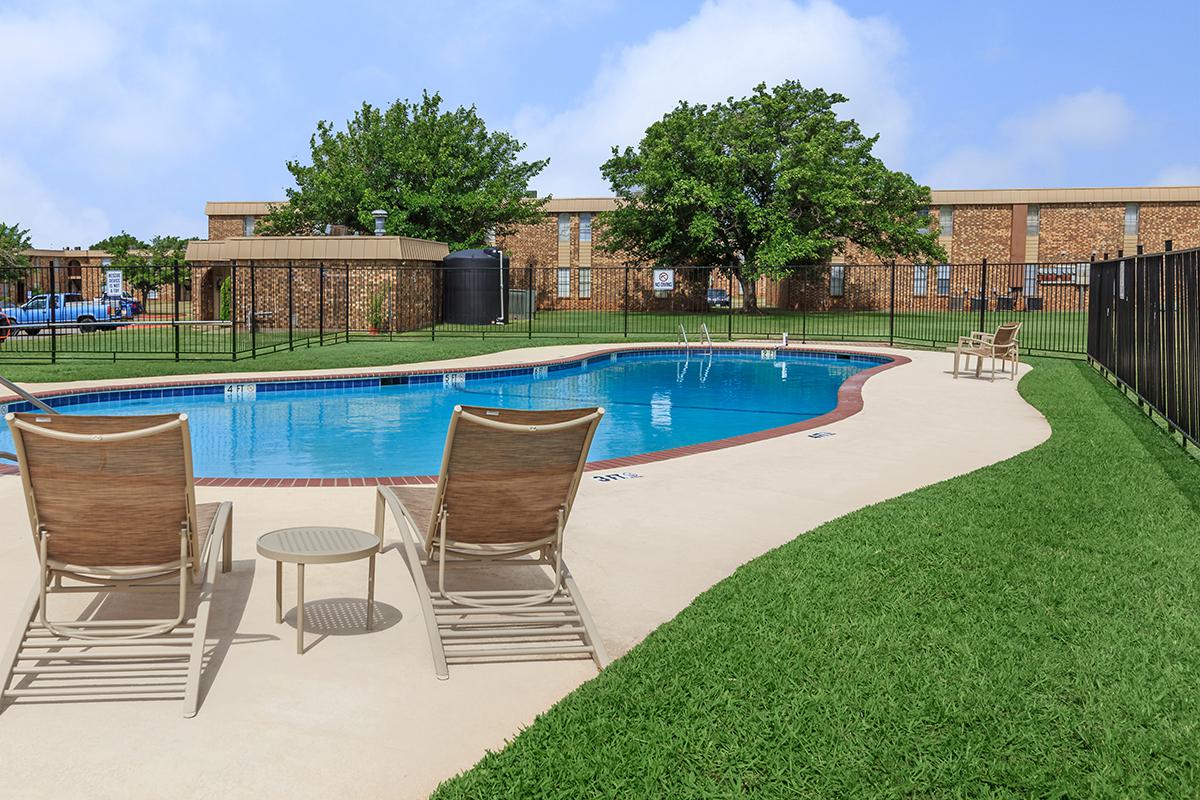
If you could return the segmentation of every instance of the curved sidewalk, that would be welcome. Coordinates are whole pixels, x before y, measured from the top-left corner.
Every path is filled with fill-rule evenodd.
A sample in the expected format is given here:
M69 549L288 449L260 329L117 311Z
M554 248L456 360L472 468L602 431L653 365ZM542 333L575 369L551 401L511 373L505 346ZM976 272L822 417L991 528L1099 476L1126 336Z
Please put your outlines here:
M520 663L454 666L449 681L436 681L414 591L398 552L390 549L379 561L376 589L386 619L370 634L342 621L347 608L361 608L366 568L358 563L309 570L306 585L308 653L294 654L294 627L274 624L273 565L255 556L255 540L262 532L291 525L337 524L371 529L374 488L200 488L198 500L232 499L235 504L235 572L220 576L210 626L212 652L198 717L182 720L177 701L17 704L0 712L0 777L9 793L26 798L59 797L65 786L86 787L91 797L153 797L168 791L176 797L420 797L512 736L570 690L596 673L591 662ZM950 354L870 347L872 351L906 355L912 363L880 372L864 384L862 412L812 431L631 467L640 478L602 482L584 479L565 545L570 565L612 656L620 655L741 564L838 515L1010 457L1047 439L1050 427L1018 394L1015 382L950 378ZM18 478L1 477L0 498L8 512L0 520L0 636L8 636L36 568ZM453 362L454 366L539 361L603 347L590 344L501 352ZM197 759L204 765L191 779L181 779L179 770Z

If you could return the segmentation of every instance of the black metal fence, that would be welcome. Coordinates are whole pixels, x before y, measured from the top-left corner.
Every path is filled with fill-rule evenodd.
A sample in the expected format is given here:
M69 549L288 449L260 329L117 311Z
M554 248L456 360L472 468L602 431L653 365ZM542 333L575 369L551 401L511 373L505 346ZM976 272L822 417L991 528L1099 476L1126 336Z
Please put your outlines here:
M744 284L724 268L562 267L516 266L452 283L437 266L247 263L217 265L186 265L160 272L153 287L141 273L108 267L32 268L0 274L0 361L53 362L74 359L237 360L282 350L346 342L437 338L441 336L672 339L685 335L694 340L705 332L714 339L787 338L798 341L868 341L921 346L944 346L975 330L992 330L1005 321L1022 320L1021 344L1025 352L1083 356L1086 347L1090 264L817 265L797 267L781 279L763 278ZM447 292L468 292L448 303Z
M1087 353L1089 359L1166 420L1168 427L1200 447L1200 248L1118 259L1095 264L1091 276L1091 303L1089 319Z

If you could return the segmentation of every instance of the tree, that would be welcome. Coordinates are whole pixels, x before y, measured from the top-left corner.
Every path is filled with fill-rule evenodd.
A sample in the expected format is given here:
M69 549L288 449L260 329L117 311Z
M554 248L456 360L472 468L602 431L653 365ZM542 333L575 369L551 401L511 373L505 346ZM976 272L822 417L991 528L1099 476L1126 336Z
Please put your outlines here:
M28 258L21 252L31 246L31 242L28 229L21 228L19 224L8 224L0 222L0 282L14 282L24 279L29 265Z
M521 161L517 157L526 146L508 133L488 130L474 107L442 111L440 94L425 93L420 102L397 101L384 110L365 103L341 131L323 120L310 140L311 164L286 163L297 187L287 191L289 201L256 223L256 232L276 235L320 233L326 224L345 226L354 231L369 233L374 231L373 209L387 211L386 233L448 242L452 249L484 245L490 231L504 235L516 225L540 219L542 202L526 198L528 182L544 168L549 160Z
M682 103L648 128L637 149L614 150L600 169L620 201L617 209L599 216L603 248L639 261L665 265L709 265L727 268L740 282L746 312L758 311L754 280L761 276L784 278L799 264L825 263L852 243L884 259L943 259L935 233L921 233L930 221L920 210L929 200L929 190L904 173L889 170L871 151L878 137L865 137L855 121L838 117L833 107L846 101L846 97L789 81L771 89L760 83L748 97L707 106Z
M148 293L174 281L175 267L184 265L187 239L174 236L154 236L148 244L123 230L119 235L111 236L93 245L93 249L103 250L111 256L111 266L121 269L125 280L131 288L141 292L143 304L148 301ZM187 271L181 271L182 279Z
M122 230L120 234L110 236L92 245L91 249L100 250L106 252L113 257L115 265L118 257L125 257L132 251L145 250L150 246L136 237Z

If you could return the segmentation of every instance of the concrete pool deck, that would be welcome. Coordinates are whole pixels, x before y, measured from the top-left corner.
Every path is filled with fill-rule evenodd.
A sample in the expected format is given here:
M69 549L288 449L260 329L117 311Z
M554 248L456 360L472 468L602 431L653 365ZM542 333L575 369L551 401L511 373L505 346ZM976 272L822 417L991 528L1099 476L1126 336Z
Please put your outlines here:
M234 572L219 576L209 632L212 658L203 678L200 714L185 721L178 701L13 704L0 712L0 795L27 798L56 797L73 790L97 797L355 797L424 797L439 783L503 744L561 697L596 674L590 660L452 666L449 681L436 681L415 594L400 554L391 548L379 559L376 597L386 618L372 633L342 621L348 606L362 611L367 569L362 562L311 568L306 577L308 652L296 656L293 626L274 624L273 565L254 554L258 534L290 525L372 526L375 488L199 488L199 501L229 499L235 503ZM816 429L836 435L818 438L801 433L634 467L640 478L602 483L584 478L568 531L566 555L611 656L619 656L741 564L836 516L1018 454L1044 441L1051 431L1042 416L1020 398L1014 381L951 377L948 353L826 344L812 347L905 355L911 363L880 372L865 382L861 413ZM36 567L18 478L0 476L0 600L0 638L9 636ZM528 363L606 349L602 344L530 348L404 368ZM294 586L291 570L285 572L285 611Z

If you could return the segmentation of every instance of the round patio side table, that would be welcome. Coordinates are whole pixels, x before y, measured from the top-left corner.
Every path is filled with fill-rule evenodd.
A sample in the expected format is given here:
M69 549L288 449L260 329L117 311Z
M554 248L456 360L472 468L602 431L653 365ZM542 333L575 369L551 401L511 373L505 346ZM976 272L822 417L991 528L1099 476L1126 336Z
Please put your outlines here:
M356 529L333 527L299 527L276 530L262 535L257 542L257 550L260 555L276 561L276 623L282 623L282 577L283 563L295 563L297 567L297 654L304 654L304 582L306 565L340 563L369 558L366 629L371 631L374 606L375 556L380 551L381 541L375 535Z

